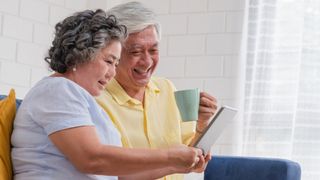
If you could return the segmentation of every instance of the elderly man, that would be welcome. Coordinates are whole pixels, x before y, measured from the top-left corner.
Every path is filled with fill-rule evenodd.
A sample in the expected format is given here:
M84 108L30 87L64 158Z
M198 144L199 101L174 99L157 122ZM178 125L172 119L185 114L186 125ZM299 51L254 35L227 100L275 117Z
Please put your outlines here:
M178 109L176 105L174 95L175 87L170 81L164 78L158 78L151 76L156 68L159 61L160 24L155 20L155 13L137 2L131 2L116 6L108 11L108 13L116 16L121 23L127 26L129 36L123 43L123 47L120 61L116 70L116 76L106 87L104 92L96 99L99 103L109 115L121 134L122 138L122 143L126 147L154 148L171 146L177 144L190 144L194 138L200 134L208 124L210 118L215 112L217 107L215 98L204 92L200 93L200 98L199 118L197 122L182 122ZM181 175L166 176L165 179L182 179ZM208 161L209 157L205 160Z

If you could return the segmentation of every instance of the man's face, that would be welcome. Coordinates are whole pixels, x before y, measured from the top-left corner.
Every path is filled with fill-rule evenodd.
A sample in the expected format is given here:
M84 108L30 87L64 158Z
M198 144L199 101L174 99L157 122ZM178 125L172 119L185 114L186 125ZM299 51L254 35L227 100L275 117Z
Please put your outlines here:
M117 72L115 77L118 82L126 89L138 89L145 88L149 81L158 63L159 59L159 40L154 26L149 26L140 32L130 34L126 41L124 42L123 47L121 54L121 58L118 66L116 70Z

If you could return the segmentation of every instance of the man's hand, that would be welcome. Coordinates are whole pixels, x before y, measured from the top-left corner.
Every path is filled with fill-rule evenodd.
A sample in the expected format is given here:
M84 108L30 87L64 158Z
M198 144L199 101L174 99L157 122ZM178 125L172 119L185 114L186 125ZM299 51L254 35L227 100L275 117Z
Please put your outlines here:
M214 115L217 109L217 102L216 98L212 96L205 92L201 92L200 95L200 105L198 114L197 129L198 132L203 132L203 131L207 126L210 122L210 118Z

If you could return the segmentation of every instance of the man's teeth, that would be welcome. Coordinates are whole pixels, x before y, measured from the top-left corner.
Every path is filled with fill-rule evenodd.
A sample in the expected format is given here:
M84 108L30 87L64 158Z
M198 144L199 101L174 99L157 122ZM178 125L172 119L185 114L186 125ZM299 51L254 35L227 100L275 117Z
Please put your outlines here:
M148 71L148 69L144 70L138 69L134 69L136 72L141 73L147 73Z

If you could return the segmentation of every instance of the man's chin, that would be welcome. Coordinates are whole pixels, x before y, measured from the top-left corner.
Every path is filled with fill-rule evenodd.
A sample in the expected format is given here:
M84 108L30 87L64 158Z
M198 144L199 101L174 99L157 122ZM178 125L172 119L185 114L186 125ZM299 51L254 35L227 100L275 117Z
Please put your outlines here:
M148 84L150 80L151 79L145 79L147 80L142 80L136 81L136 85L140 87L146 87Z

